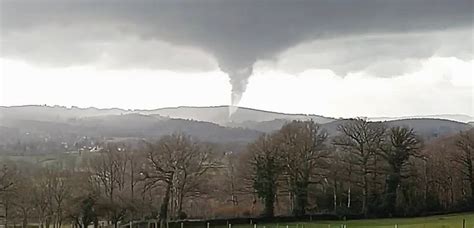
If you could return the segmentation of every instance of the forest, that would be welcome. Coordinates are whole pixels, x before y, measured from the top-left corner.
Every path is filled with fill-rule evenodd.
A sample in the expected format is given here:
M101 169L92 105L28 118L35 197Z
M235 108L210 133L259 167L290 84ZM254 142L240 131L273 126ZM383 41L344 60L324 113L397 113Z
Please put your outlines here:
M248 217L299 216L325 214L340 216L379 217L401 217L474 210L474 129L425 141L411 128L358 119L351 119L340 124L335 135L330 135L314 121L290 121L279 130L261 135L258 139L250 143L241 151L233 151L215 143L202 141L184 133L178 132L157 138L139 138L105 139L95 145L95 151L83 150L66 156L76 156L71 162L47 162L39 163L2 159L0 170L0 195L4 225L19 224L23 227L33 223L56 228L69 223L81 228L105 222L115 227L128 222L156 219L162 224L168 221L191 219L210 219Z

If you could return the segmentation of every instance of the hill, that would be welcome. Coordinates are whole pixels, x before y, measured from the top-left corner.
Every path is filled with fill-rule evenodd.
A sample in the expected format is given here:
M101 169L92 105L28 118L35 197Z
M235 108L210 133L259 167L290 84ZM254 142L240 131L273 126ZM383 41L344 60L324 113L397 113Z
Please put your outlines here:
M239 108L229 117L229 106L216 106L214 107L179 107L165 108L153 110L136 110L139 112L145 114L156 114L170 118L191 119L215 123L226 126L245 126L245 123L254 122L258 123L261 122L277 120L304 120L311 119L318 123L325 123L333 121L335 119L317 115L295 114L280 113L260 110L242 107Z
M72 118L78 118L98 116L117 115L132 113L132 110L125 110L116 108L112 109L101 109L92 107L88 108L84 108L74 107L69 108L62 106L52 106L30 105L23 106L14 106L10 107L0 106L0 120L5 119L12 119L46 121L63 122L68 120Z
M389 126L399 126L413 128L415 132L425 140L430 140L441 137L453 135L458 133L473 128L468 124L449 120L437 119L405 119L401 120L381 121ZM321 126L327 131L330 136L337 134L337 127L343 124L349 120L341 119L325 124Z
M92 148L96 143L104 140L134 138L156 138L177 132L183 132L204 141L227 145L240 149L263 133L267 133L275 131L289 121L311 119L320 124L333 137L337 132L337 126L344 123L347 119L336 119L313 115L276 113L245 108L240 108L229 120L227 114L228 106L198 108L194 107L186 107L151 110L137 110L82 108L73 107L69 108L58 106L21 106L17 107L0 107L0 150L4 153L21 153L25 154L65 152L79 148ZM417 133L427 140L454 134L473 127L469 124L448 120L422 118L384 121L389 125L406 126L414 128Z
M437 119L405 119L403 120L396 120L386 122L390 125L395 126L404 126L412 128L416 131L416 133L424 137L429 139L453 135L459 133L460 131L464 131L473 128L468 124L449 120Z
M441 115L432 115L416 116L412 116L392 117L373 117L367 118L371 121L389 121L393 120L414 119L435 119L448 120L465 123L474 122L474 117L468 115L456 114L445 114Z

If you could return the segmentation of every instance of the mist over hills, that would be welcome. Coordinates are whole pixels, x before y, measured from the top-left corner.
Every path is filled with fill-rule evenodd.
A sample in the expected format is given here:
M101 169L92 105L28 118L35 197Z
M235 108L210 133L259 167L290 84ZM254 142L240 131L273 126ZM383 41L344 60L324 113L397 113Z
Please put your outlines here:
M181 107L164 108L153 110L141 110L140 113L149 114L157 114L172 118L191 119L216 123L222 125L232 125L232 123L258 122L269 121L280 119L291 120L304 120L311 119L316 122L321 124L330 122L334 120L333 118L325 117L317 115L295 114L290 114L266 111L242 107L238 108L229 118L229 106L199 107Z
M333 122L334 118L325 117L317 115L297 114L290 114L266 111L242 107L238 108L236 112L229 118L229 106L195 107L176 107L162 108L150 110L137 110L113 108L109 109L99 109L94 107L86 108L73 107L69 108L62 106L49 106L28 105L24 106L14 106L10 107L0 106L0 118L6 118L63 121L72 118L78 118L100 116L129 114L134 113L146 115L151 115L177 119L188 119L215 123L223 126L234 123L271 121L276 119L295 120L302 120L311 119L319 123Z
M0 119L20 119L29 120L48 121L63 122L69 119L74 118L78 118L98 116L117 115L128 113L133 113L129 110L120 109L116 108L110 109L101 109L92 107L86 108L73 107L69 108L62 106L56 106L26 105L24 106L12 106L10 107L0 106Z
M230 149L237 149L256 139L260 134L277 130L286 123L293 120L306 120L311 119L321 125L333 137L337 132L337 126L344 123L347 119L337 119L315 115L293 114L278 113L246 108L239 108L235 114L229 118L227 106L207 107L187 107L167 108L152 110L136 110L65 107L57 106L19 106L15 107L0 107L0 150L4 153L16 153L20 152L26 154L64 152L86 146L90 147L101 141L114 139L141 138L156 138L177 132L183 132L201 140L223 145L228 143ZM428 140L442 136L454 134L473 127L469 124L445 119L440 116L435 116L439 118L416 118L384 121L389 125L405 126L412 127L419 135Z
M64 121L73 118L78 118L100 116L129 114L134 113L146 115L153 115L157 117L180 119L187 119L201 121L210 122L225 126L235 126L235 124L247 123L246 125L253 122L267 122L283 120L304 120L311 119L316 122L322 124L332 122L335 118L311 114L298 114L282 113L255 109L243 107L239 107L235 113L229 117L229 106L190 107L190 106L171 107L154 109L150 110L110 108L101 109L93 107L86 108L57 106L35 105L26 105L22 106L0 106L0 118L28 119L33 120ZM425 118L450 120L465 123L474 122L474 117L468 115L456 114L444 114L442 115L407 116L397 117L367 117L371 121L386 121L406 119L421 119Z
M426 140L431 140L436 138L454 134L473 128L469 124L448 120L443 119L423 118L415 118L411 119L403 119L399 120L383 121L385 123L389 126L399 126L413 128L416 133ZM329 135L333 135L337 134L337 127L342 124L350 120L344 119L340 119L323 125L321 126L326 129Z
M413 119L424 119L422 118L441 119L448 120L465 123L474 122L474 117L468 115L458 114L444 114L442 115L428 115L420 116L422 115L412 116L392 117L369 117L368 119L371 121L389 121L394 120Z

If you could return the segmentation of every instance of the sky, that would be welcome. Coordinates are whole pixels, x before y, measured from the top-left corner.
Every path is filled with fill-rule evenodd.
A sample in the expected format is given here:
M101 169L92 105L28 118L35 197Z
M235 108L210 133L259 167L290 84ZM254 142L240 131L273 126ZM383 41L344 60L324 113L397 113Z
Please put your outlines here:
M229 104L273 111L292 113L309 113L335 117L374 116L398 116L444 114L465 114L474 116L474 77L473 4L471 0L446 1L442 0L367 0L363 1L347 0L197 0L0 0L0 106L36 104L107 108L146 109L180 106L209 106Z

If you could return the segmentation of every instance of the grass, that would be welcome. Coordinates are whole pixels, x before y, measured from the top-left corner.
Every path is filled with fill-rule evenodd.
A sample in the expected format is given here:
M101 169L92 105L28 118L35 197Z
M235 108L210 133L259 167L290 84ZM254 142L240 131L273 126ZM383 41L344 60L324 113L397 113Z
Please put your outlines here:
M359 220L337 221L317 221L311 222L272 224L258 224L256 228L286 228L288 224L288 228L340 228L346 225L346 228L396 228L395 224L399 228L463 228L463 219L466 219L466 228L474 228L474 214L450 214L452 215L432 216L428 217L412 218L388 219L377 219ZM235 225L231 228L250 228L254 225Z

